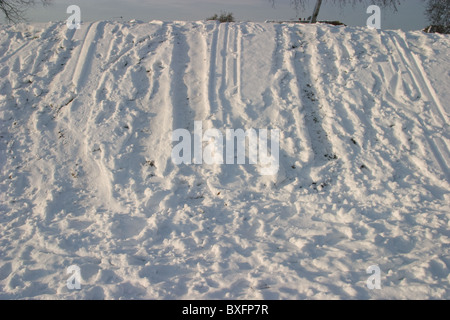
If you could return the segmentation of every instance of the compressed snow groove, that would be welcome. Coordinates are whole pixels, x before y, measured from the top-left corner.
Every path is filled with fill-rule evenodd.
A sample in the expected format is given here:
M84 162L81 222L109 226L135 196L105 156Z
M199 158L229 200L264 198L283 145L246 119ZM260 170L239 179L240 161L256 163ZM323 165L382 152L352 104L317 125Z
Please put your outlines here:
M334 26L259 23L177 22L99 22L83 24L80 30L68 30L65 24L1 26L0 30L0 298L115 299L318 299L325 298L358 299L384 298L443 299L450 298L449 271L449 162L448 93L450 61L450 38L443 35ZM280 129L280 168L274 176L261 176L259 164L232 164L174 164L171 158L173 130L185 129L193 134L195 121L201 121L204 130ZM381 271L381 290L367 288L367 268L377 265ZM81 290L74 290L66 285L68 267L78 265L81 275Z

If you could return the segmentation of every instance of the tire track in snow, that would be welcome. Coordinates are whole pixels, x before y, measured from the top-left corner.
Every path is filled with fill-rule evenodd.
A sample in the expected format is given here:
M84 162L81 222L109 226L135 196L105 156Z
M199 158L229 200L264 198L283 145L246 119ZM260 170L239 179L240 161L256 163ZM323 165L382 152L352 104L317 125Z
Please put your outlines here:
M376 73L377 69L372 70L373 60L369 46L376 42L371 33L366 33L363 40L359 35L355 37L345 29L337 28L341 31L329 35L325 53L329 61L333 61L337 75L336 80L331 85L331 92L339 93L335 97L340 100L333 102L334 118L338 121L333 121L332 126L334 148L338 150L343 160L342 164L347 173L343 175L345 185L350 189L355 201L360 201L380 187L379 185L394 176L395 170L390 159L396 156L391 154L393 150L400 149L398 145L402 141L373 145L374 141L378 141L378 137L389 138L391 134L386 135L386 128L380 127L375 119L383 106L378 97L379 91L371 91L367 88L376 89L380 84L381 79ZM382 195L378 200L382 201Z
M189 51L189 46L187 42L184 27L181 27L174 24L172 32L172 39L173 43L172 54L170 62L170 101L173 112L173 121L172 126L173 130L184 128L184 129L193 128L193 110L190 108L188 92L188 88L185 81L186 71L190 61L188 53Z
M210 74L211 70L212 47L217 26L207 22L197 22L192 25L193 32L186 32L186 46L188 46L188 56L189 62L187 63L186 74L184 78L184 82L187 89L187 93L189 108L191 116L188 126L190 132L194 132L194 121L201 121L203 130L204 131L213 127L212 120L212 114L209 89L211 88ZM194 199L199 201L206 195L214 195L218 193L211 188L210 180L214 178L215 172L212 171L210 166L206 166L204 162L202 165L190 164L191 176L186 180L189 186L186 191L188 200ZM214 70L214 76L217 70ZM203 147L206 146L202 143ZM207 179L202 177L208 177Z
M273 31L275 42L271 58L271 69L268 77L273 80L269 83L263 94L267 113L270 118L269 123L269 127L281 129L280 142L279 168L275 184L276 188L281 188L286 186L291 183L308 175L309 166L312 165L314 158L314 153L312 149L310 136L303 112L303 102L301 95L300 73L295 64L299 56L296 51L293 45L292 33L296 32L297 28L291 28L284 24L276 24L269 30L263 31L266 33Z
M407 71L402 63L385 32L369 33L374 36L365 40L365 50L369 58L362 61L363 68L367 70L366 72L359 71L359 79L366 79L373 78L375 82L373 96L376 104L372 107L370 125L375 131L374 139L365 139L364 149L369 149L374 156L377 165L374 169L378 170L376 175L387 181L402 181L412 176L416 177L418 172L423 172L437 182L440 173L431 173L426 159L417 157L415 151L421 154L427 147L423 140L422 126L419 122L417 114L421 112L420 107L424 103L416 98L423 95L415 84L408 85L404 79L408 78L412 82L412 77L402 77L402 73ZM382 49L381 55L371 56L370 49L366 47L369 43L373 43L378 48ZM358 82L358 88L363 91L362 97L372 95ZM411 88L415 88L415 94L411 94ZM369 106L374 103L369 99ZM391 188L390 183L386 187ZM390 190L395 193L395 189Z
M207 38L208 36L205 23L198 22L193 24L193 32L186 32L186 40L189 44L189 59L191 62L186 71L186 84L188 88L188 93L189 103L193 108L195 112L195 121L205 121L210 114L208 102L208 81L207 83L208 71L207 60L208 52ZM193 129L192 125L189 129Z
M337 84L339 87L334 88L343 93L342 87L348 90L348 85L347 81L350 80L348 74L350 72L355 72L356 68L357 68L356 51L351 42L350 44L348 37L352 37L346 32L344 32L343 39L343 46L336 46L336 41L330 43L329 47L336 51L335 56L341 64L340 68L338 68ZM360 118L355 107L355 101L343 101L342 105L338 103L335 105L336 111L336 115L341 118L339 122L335 122L335 125L339 126L338 128L341 133L357 139L360 141L365 142L364 135L365 137L365 127L359 126ZM342 60L346 60L347 64L345 66ZM349 53L351 49L353 53ZM337 50L343 50L339 52ZM347 152L343 153L347 155Z
M219 27L220 32L219 41L221 50L220 51L220 67L219 71L220 77L220 85L218 88L218 94L217 92L219 110L221 111L220 116L221 114L220 121L222 122L222 126L233 126L231 122L232 107L230 101L228 97L228 89L230 84L230 80L234 77L233 71L231 68L229 61L230 57L229 53L230 37L231 36L229 23L221 23Z
M57 144L55 123L52 119L51 115L56 113L58 109L50 110L46 104L45 108L38 108L43 106L50 87L43 87L47 82L52 83L55 77L65 70L61 63L66 60L65 53L71 50L68 46L64 50L59 52L59 55L55 62L43 58L44 56L58 51L58 38L64 27L59 30L59 34L54 32L60 24L53 24L41 35L43 38L43 42L34 59L25 59L21 69L16 70L17 75L22 75L33 70L32 72L47 69L47 74L44 76L38 76L34 74L29 74L34 78L26 91L35 93L27 104L20 106L21 112L21 119L24 123L29 133L24 135L25 139L21 141L22 146L26 151L22 154L33 154L37 156L33 159L33 163L39 162L45 167L49 163L53 163L54 159L57 155L52 148ZM32 192L29 198L33 199L31 203L39 204L39 211L43 213L47 211L47 202L51 204L52 200L42 202L42 197L50 199L57 196L53 191L48 195ZM55 180L54 175L49 171L37 171L33 165L30 174L36 182L45 180L44 184L52 185ZM47 156L45 160L40 157L46 152L50 152L51 156ZM24 159L23 162L26 163L30 160ZM56 103L52 99L51 103Z
M68 61L71 57L71 52L74 48L74 44L71 40L75 32L74 30L67 30L66 34L60 43L55 45L59 45L59 48L56 49L57 53L57 58L53 64L50 64L50 67L47 69L46 76L50 81L50 83L55 83L61 73L64 73L66 70L66 66ZM48 67L49 63L45 66Z
M67 206L75 207L74 198L82 202L86 199L80 188L75 185L64 165L72 163L71 145L64 144L62 136L58 136L59 123L51 118L52 112L55 116L60 109L58 95L52 92L60 84L58 80L66 71L66 63L70 58L71 47L68 42L61 52L58 41L62 31L56 34L48 31L44 33L42 48L35 56L35 60L29 60L23 69L38 73L46 73L41 76L35 76L31 86L41 90L43 94L38 94L33 102L34 107L41 104L41 108L37 108L27 112L31 119L31 131L27 136L31 138L30 144L31 154L40 155L33 162L33 166L30 171L30 178L38 189L29 193L27 197L32 200L29 210L32 210L34 215L40 215L32 235L39 237L45 237L52 243L54 234L60 234L59 228L51 224L58 215L63 216ZM42 105L47 101L56 108L49 110L46 105ZM56 60L48 59L49 54L57 54ZM69 31L62 43L69 39L73 33ZM60 24L54 24L50 30L54 30L55 26L60 26ZM48 84L46 88L38 88L43 84ZM41 134L31 134L34 130ZM64 25L60 30L66 30Z
M208 97L211 114L210 115L211 118L214 119L218 110L216 91L217 64L216 63L218 47L219 46L218 41L220 26L218 23L214 23L214 28L212 31L212 39L210 45L209 71L208 79L209 81L208 90Z
M104 176L98 179L107 182L103 186L111 191L114 206L114 210L118 211L125 207L130 211L135 212L138 206L137 202L141 192L142 178L138 170L140 163L145 163L140 148L140 131L138 134L139 121L143 120L146 115L141 115L141 111L137 106L138 87L149 87L145 81L148 77L139 62L142 47L144 47L145 41L135 43L135 36L127 36L127 41L124 46L133 43L133 49L127 50L124 56L108 65L108 70L101 65L101 57L110 55L110 51L114 45L108 45L100 39L96 53L96 62L95 67L100 75L96 88L92 93L92 100L91 107L88 111L89 115L86 122L86 145L90 146L93 162L99 168L98 172ZM125 175L123 167L129 167L128 171ZM130 150L137 152L132 157ZM122 112L126 105L127 112ZM109 131L108 136L103 134ZM134 192L135 197L129 193ZM104 130L98 130L99 126ZM97 133L102 131L103 135ZM112 117L113 121L109 121Z
M139 134L141 137L139 141L144 151L145 163L141 164L141 175L139 179L143 192L142 198L134 201L138 210L143 210L149 215L159 212L164 205L165 201L170 201L170 196L173 192L173 181L178 173L171 160L171 151L172 143L171 139L174 122L172 101L170 95L173 71L171 69L174 46L174 24L169 22L158 22L161 26L152 38L156 42L149 45L153 48L150 56L144 59L143 63L146 67L149 84L148 92L137 101L137 105L142 101L144 116L148 119L146 124Z
M132 88L128 88L122 84L124 78L128 79L127 75L130 69L129 66L137 72L145 67L141 62L148 60L148 54L154 55L159 49L164 42L167 30L167 26L165 22L152 36L149 36L140 41L136 42L133 36L133 40L126 42L134 44L125 46L128 50L121 50L120 56L117 56L113 61L109 62L111 59L105 59L108 61L105 65L101 66L101 76L95 91L94 105L99 105L106 101L117 104L117 96L128 94L128 98L132 100L142 100L146 103L149 102L157 89L153 84L158 82L156 78L160 73L157 66L153 65L151 69L145 71L150 75L146 78L152 77L156 81L149 81L149 85L144 94L139 83L135 83ZM104 110L104 108L98 108L96 116L98 124L102 119L107 120L115 113L110 110ZM112 40L105 55L111 56L111 50L116 49L121 42L116 43L116 37L114 42Z
M102 38L103 38L106 22L96 22L88 25L85 32L81 34L84 38L77 55L77 59L71 80L74 97L70 102L70 109L67 115L72 128L84 128L84 132L80 132L83 137L83 141L87 142L87 133L86 131L95 108L90 104L82 104L78 101L85 96L96 95L97 89L93 93L90 89L83 90L83 88L91 88L92 83L96 89L102 76L102 72L91 72L99 63L97 49Z
M331 91L340 93L343 106L338 101L333 101L334 112L333 117L339 117L341 112L347 115L341 118L341 123L337 122L333 124L340 133L350 138L359 138L358 140L364 141L373 129L370 122L366 119L371 118L375 101L366 101L372 95L365 86L358 81L354 81L348 74L349 72L359 72L362 70L357 70L358 64L368 63L362 59L361 53L358 53L358 48L354 48L353 44L349 43L348 34L344 30L344 36L340 33L334 33L329 37L330 39L325 47L326 49L327 60L333 61L333 65L335 74L335 80L330 85ZM343 36L343 46L337 40L337 36ZM344 65L344 60L350 60L349 65ZM365 39L364 42L372 41L370 39ZM347 88L348 81L352 84ZM349 49L353 50L352 54L349 53ZM359 38L357 41L363 42ZM358 59L354 58L359 55ZM366 100L362 100L364 96Z
M319 34L319 30L317 27L315 34L315 40L308 45L311 49L309 61L305 58L309 57L306 55L304 60L308 68L306 71L304 80L300 81L306 88L300 94L302 101L303 109L305 113L305 120L311 140L311 146L314 153L314 160L318 166L325 161L333 160L335 156L328 134L323 124L324 110L330 110L328 102L325 97L329 96L326 89L320 67L328 64L321 61L323 56L319 53L318 48L323 48L320 39L323 36ZM300 41L298 34L293 40ZM302 78L297 76L297 79L304 79Z
M160 98L160 80L163 70L172 71L167 67L171 61L158 60L162 56L168 60L173 55L167 50L172 43L168 44L167 38L173 35L173 26L169 31L167 23L161 23L152 35L139 38L131 31L127 29L121 29L126 36L124 42L121 36L117 43L110 45L106 55L112 56L110 49L120 52L121 56L109 61L106 65L98 66L103 72L93 98L93 104L99 107L90 109L96 111L89 117L90 127L90 145L98 151L93 153L95 160L103 173L108 174L117 212L126 208L131 214L142 211L149 201L150 193L148 185L153 183L152 179L155 175L155 167L164 170L166 168L160 158L155 158L155 150L167 149L169 134L165 134L169 126L161 125L170 123L169 107L166 103L168 96ZM106 132L106 127L111 132L111 136L98 136L96 123L104 129L99 132ZM158 149L149 146L149 139L159 139ZM158 129L155 129L155 117L161 120ZM166 157L167 152L161 151L156 153ZM166 88L170 88L168 80L163 82ZM136 25L128 27L133 30ZM155 101L154 97L162 99ZM114 233L120 232L115 229Z
M61 109L71 103L74 98L73 94L62 89L56 94L49 88L59 88L64 85L64 78L68 72L67 66L72 58L71 54L75 44L71 40L76 30L68 30L59 45L63 45L64 49L60 51L56 42L51 51L58 51L58 59L53 63L48 62L42 67L47 69L47 74L42 77L37 77L36 86L37 92L41 92L36 98L35 104L41 108L49 106L52 107L53 119L56 119ZM42 140L42 136L35 136L34 145L36 149L36 153L39 154L39 150L49 150L52 143L54 143L54 139L63 132L65 128L57 121L54 125L52 120L47 112L37 112L35 120L36 129L48 137ZM48 80L49 85L45 88L46 80ZM60 28L65 31L65 25ZM53 123L49 127L49 122ZM55 157L58 155L55 152Z
M70 102L70 107L64 111L64 116L61 122L63 130L69 142L68 147L65 153L80 169L82 173L79 178L82 181L93 188L92 192L98 196L105 208L112 211L122 209L114 196L111 172L105 163L105 155L102 151L99 144L94 141L92 135L91 128L95 127L93 123L93 116L98 107L95 103L95 99L97 92L94 88L96 88L103 74L97 70L100 60L97 56L97 51L102 38L103 38L106 22L96 22L88 25L80 34L75 33L74 37L81 37L82 42L78 50L72 54L72 59L77 59L69 66L72 76L71 82L74 90L74 99ZM81 104L81 99L86 99L93 102ZM95 84L92 88L91 84Z
M21 64L19 56L16 60L15 66L12 67L15 76L20 77L29 77L28 82L24 83L18 87L12 89L26 90L27 94L21 94L20 96L26 98L27 105L31 103L34 107L39 106L49 106L54 107L53 113L57 113L59 109L59 102L55 95L48 97L48 93L55 84L55 80L64 70L72 48L70 45L64 46L66 43L65 39L60 41L61 32L66 29L62 26L59 32L55 32L60 24L52 24L47 31L43 33L43 37L49 36L50 39L44 38L38 52L33 55L33 59L27 57ZM56 55L56 59L43 59L51 54ZM37 73L43 73L42 70L46 73L42 75L37 75ZM19 80L23 83L24 79ZM27 49L32 51L32 48Z
M217 95L219 99L218 104L221 111L221 121L217 122L222 125L218 128L222 133L225 142L227 129L237 130L241 129L245 131L249 128L250 122L245 115L245 105L242 101L240 94L241 70L241 64L240 55L242 54L241 47L242 43L241 30L238 23L221 23L219 28L223 29L219 36L220 58L220 67L217 71L220 75L220 84ZM218 179L211 188L214 194L228 184L243 185L247 183L244 179L250 176L248 164L238 164L236 153L237 148L235 145L233 163L221 165L216 174ZM224 145L223 154L225 161L226 157L226 145Z
M312 138L315 134L312 132L307 123L308 122L305 105L311 101L305 101L302 90L305 86L304 79L306 72L305 65L299 66L297 62L299 56L292 43L304 42L298 37L293 36L299 29L282 25L277 26L277 49L275 54L278 58L276 70L277 87L281 92L276 96L275 100L284 100L294 122L294 126L296 130L295 143L298 150L294 150L294 154L300 154L299 163L301 168L312 164L315 152L312 143ZM286 87L285 92L281 91L281 86ZM303 67L303 74L299 73Z
M233 83L230 84L232 88L228 90L230 97L230 101L233 106L232 110L234 114L235 121L240 120L241 124L245 123L248 124L252 121L248 115L249 109L248 105L244 100L242 94L243 85L243 76L244 70L243 55L245 51L245 35L248 35L245 25L240 23L233 23L230 30L234 31L234 36L230 31L230 41L231 53L233 61L232 79Z
M47 29L43 30L39 38L29 36L25 39L25 43L7 57L11 60L9 61L5 60L4 63L6 66L1 72L6 81L3 91L9 90L10 92L26 88L27 93L20 94L18 103L22 105L26 102L33 102L30 100L38 100L40 97L34 97L31 93L35 87L45 79L48 74L42 75L37 75L40 69L37 67L48 66L48 56L55 52L54 48L58 39L58 23L52 23ZM39 95L49 88L39 88ZM23 52L29 53L24 57L21 53ZM14 61L12 65L8 66L13 59ZM24 33L16 33L22 36ZM18 56L14 59L14 55Z
M52 90L48 88L62 87L71 81L66 79L72 74L68 70L68 66L72 57L72 52L76 44L71 40L76 30L67 30L66 34L63 38L61 45L63 46L63 50L58 51L58 57L53 64L47 64L44 66L47 70L46 75L38 78L39 87L37 88L41 94L38 94L41 104L53 106L54 112L54 117L57 117L61 109L71 103L75 96L70 90L61 89L57 95L53 92L49 95ZM45 87L45 79L51 84ZM54 48L54 51L59 50Z
M306 83L316 90L311 98L311 93L305 92L309 96L308 100L314 100L306 105L306 112L310 114L306 121L311 131L316 132L316 137L312 140L315 153L315 161L319 161L319 165L311 171L311 177L316 186L338 188L344 192L357 201L366 196L365 185L357 178L360 168L355 168L352 159L352 150L349 150L350 138L344 141L338 131L336 125L339 114L335 108L341 98L339 92L344 92L338 83L346 78L345 74L340 75L341 69L337 61L340 53L330 50L330 46L334 48L338 45L334 41L336 31L338 27L317 26L310 31L308 25L305 33L310 34L306 53L309 69L307 73L309 77ZM360 124L356 122L364 119L364 114L356 114L351 120L353 128L359 128ZM333 43L327 45L324 39ZM347 131L342 125L340 129ZM339 175L339 171L345 171Z
M199 115L206 115L208 108L204 104L209 96L202 97L198 100L194 99L195 92L206 94L203 90L209 87L209 83L203 75L207 72L208 67L203 60L206 56L206 45L204 34L200 32L195 36L186 34L191 33L193 26L200 30L200 24L188 23L188 27L174 22L169 27L169 33L170 45L165 56L168 56L167 67L163 74L161 80L164 84L160 93L166 104L164 108L168 110L165 119L170 122L162 130L165 137L159 140L166 144L160 147L165 149L166 164L161 177L164 181L163 189L153 190L145 205L148 209L153 206L152 210L164 210L168 203L178 206L184 211L196 206L203 202L205 194L212 193L204 189L208 187L207 181L208 167L204 165L186 164L174 165L171 158L171 149L166 147L174 145L170 139L173 131L179 129L187 129L192 135L194 127L194 120L202 121L205 130L204 119L195 119ZM187 221L185 226L203 235L204 223L210 223L201 215ZM162 234L164 225L174 228L173 217L166 216L158 218L158 233ZM192 237L180 236L178 232L172 233L166 237L172 241L183 243L187 241L192 241ZM193 70L199 63L203 65L200 70ZM201 41L204 45L199 45L197 41ZM157 243L161 239L158 235Z
M211 81L210 86L210 97L211 105L215 106L212 110L213 116L216 123L214 127L219 128L225 124L226 120L225 118L226 114L224 109L231 109L225 96L225 92L228 79L227 65L228 33L229 30L228 23L220 23L217 28L217 32L214 32L211 46L211 62L210 77Z
M74 62L73 53L78 44L73 40L76 30L68 30L64 23L60 30L66 30L64 36L59 44L60 48L58 49L54 47L53 51L64 49L58 52L58 57L53 65L48 63L43 66L48 69L45 75L37 77L38 81L36 81L38 88L37 95L40 100L38 104L42 107L50 106L53 110L54 118L58 116L62 108L69 105L75 99L75 94L72 87L71 89ZM47 79L49 83L42 81ZM54 89L58 87L58 91Z
M169 84L171 83L170 68L173 46L173 23L167 23L164 27L164 40L152 59L151 78L152 87L148 102L150 107L150 112L154 113L154 117L152 117L150 123L151 139L148 143L148 149L152 150L153 158L156 164L155 174L160 179L166 179L169 175L173 167L170 156L170 147L172 146L171 137L173 126L173 119Z
M242 58L244 42L243 37L242 25L238 23L232 23L228 25L229 27L229 35L227 55L227 73L232 75L228 76L227 87L225 98L229 101L231 108L230 112L233 118L229 125L233 125L235 129L238 128L244 128L244 123L250 123L250 120L245 111L246 105L243 100L241 92L242 84Z
M19 46L19 47L9 54L7 54L10 51L11 47L11 40L7 50L3 53L7 55L0 59L0 64L3 64L16 54L26 50L30 50L27 48L33 46L38 46L40 42L39 38L47 39L47 36L53 32L58 26L62 26L64 24L54 23L50 26L51 27L46 28L44 32L37 38L29 39L25 39L23 44ZM19 31L10 31L18 35Z
M105 61L101 68L104 71L110 71L118 65L124 57L127 57L131 51L139 54L140 50L143 50L147 53L152 53L152 49L156 50L165 42L167 35L167 22L159 23L160 28L155 32L142 38L138 39L130 33L126 29L120 28L116 25L111 31L115 35L114 40L110 42L104 61ZM123 32L122 31L126 32L126 36ZM126 44L122 45L123 41Z
M243 99L242 91L243 87L243 69L244 65L243 60L243 55L245 51L245 43L244 45L245 38L245 34L247 34L244 23L237 25L237 32L238 32L236 40L236 52L237 56L236 61L236 77L237 99L239 100L239 104L242 106L242 110L244 114L243 117L247 123L251 121L247 113L247 106Z
M401 44L395 35L387 33L388 38L397 54L397 61L403 65L403 69L407 71L415 85L421 93L422 98L425 95L435 105L431 110L432 117L438 128L447 125L447 116L434 91L431 87L429 80L427 79L418 65L416 60L412 55L409 48L405 47L407 43ZM423 136L428 144L430 149L446 180L450 183L450 175L449 166L447 162L449 153L446 142L443 141L439 138L432 135L430 131L421 118L417 117L417 121L419 122L424 134ZM436 123L439 117L442 122ZM415 71L410 68L415 66ZM436 117L436 112L438 113L438 117Z
M188 76L185 80L188 89L189 103L195 112L195 121L202 121L203 131L213 128L220 129L216 126L219 122L212 110L211 96L219 96L216 89L218 69L211 70L213 66L218 66L217 60L218 58L214 52L218 53L219 47L219 38L218 25L207 22L197 24L195 28L202 30L195 33L195 36L188 37L190 62L188 70ZM191 187L188 191L190 199L203 198L204 194L208 196L217 196L221 189L217 180L223 169L216 166L210 166L203 163L201 166L193 165L193 172L196 178L191 183L194 188ZM193 131L193 123L189 128ZM206 180L201 177L208 177ZM216 83L212 85L213 80Z
M187 91L187 87L184 79L189 60L188 51L189 50L184 32L184 27L175 25L177 23L170 23L167 27L166 35L167 39L160 50L160 54L155 57L154 69L157 70L152 78L153 86L153 91L150 97L151 108L155 110L156 114L154 118L152 118L150 128L152 132L152 141L149 146L159 158L155 159L156 165L156 174L161 178L171 177L169 180L174 178L179 172L179 168L172 162L171 155L171 148L173 144L171 140L172 132L177 129L190 129L190 124L193 123L194 112L190 108ZM172 184L167 181L165 187L172 188ZM190 117L185 115L190 113Z
M160 78L164 67L161 62L158 58L158 51L164 51L168 44L168 40L169 34L167 22L162 25L161 31L162 37L159 41L158 50L153 55L151 66L151 68L146 72L150 72L151 76L150 86L148 94L148 102L151 104L154 98L160 90Z
M405 154L410 154L417 147L411 136L420 125L417 119L417 112L421 112L416 106L420 105L422 94L421 89L414 83L412 78L405 75L405 67L397 60L391 47L388 43L384 32L368 33L374 36L364 42L376 44L378 49L383 51L378 56L372 57L370 61L366 62L373 78L376 83L373 91L376 101L370 124L376 129L379 137L383 137L382 151L378 152L380 167L386 177L390 176L393 181L405 179L408 174L415 175L416 171L421 171L421 166L414 157L405 157ZM414 172L411 168L417 168ZM410 84L405 80L409 79Z
M55 51L49 49L56 43L57 39L53 38L55 37L53 33L58 27L62 29L66 27L59 23L55 23L52 27L46 30L41 36L47 42L48 46L44 46L40 45L38 50L35 55L34 54L35 59L30 72L32 74L37 74L39 71L39 67L42 71L42 65L47 63L49 59L48 60L48 56Z
M89 50L89 48L92 44L93 36L95 35L90 35L91 30L94 23L89 23L85 28L81 27L82 28L76 30L76 36L81 38L82 42L74 56L76 56L76 63L75 63L71 78L72 85L77 89L80 81L80 77L82 72L85 67L86 54ZM88 37L90 41L88 42Z
M422 78L424 86L426 87L430 94L433 99L434 103L437 108L436 110L443 122L442 125L448 125L448 115L445 109L441 103L423 67L416 54L411 51L408 46L405 39L403 39L406 46L405 50L409 50L411 58L409 60L413 60L418 72Z
M224 112L224 104L228 103L224 98L224 83L227 76L226 62L227 56L228 28L227 23L211 22L206 22L205 27L207 39L207 48L210 53L207 63L208 67L206 79L208 79L207 94L207 101L209 116L203 122L203 130L214 129L222 130L225 125ZM206 182L208 189L211 194L216 194L220 188L218 180L222 177L224 164L210 165L203 163L201 170L205 176L209 177Z
M98 40L103 36L103 31L105 22L97 22L89 25L86 32L83 43L80 48L78 56L78 60L73 74L73 84L78 92L84 86L89 74L94 58L96 45Z
M172 52L170 63L170 72L169 99L172 111L172 130L181 129L186 129L193 133L195 116L195 105L193 110L188 92L190 91L189 87L196 87L196 84L187 81L187 72L190 63L192 63L190 54L191 46L188 42L185 34L187 29L183 26L178 26L175 22L173 25L172 39L173 43ZM188 166L180 165L176 165L172 163L173 168L171 174L172 180L179 182L172 185L172 195L165 199L165 201L184 203L189 199L193 199L201 195L195 194L197 188L201 186L202 180L199 176L198 168L194 163ZM180 197L179 194L184 194L184 197Z
M241 53L242 38L240 25L236 23L233 26L234 32L233 53L233 82L232 86L233 94L237 95L240 100L240 85L241 77L240 73L241 69L240 70L241 64L241 57L242 51Z
M250 123L250 119L247 114L246 109L246 105L243 100L242 93L242 81L244 45L243 25L239 23L236 23L233 25L235 30L234 53L234 77L233 93L232 91L233 97L232 101L235 107L240 112L239 116L241 120L241 127L243 127L244 123Z
M426 90L433 103L432 104L435 108L431 109L436 126L443 129L443 137L448 136L445 132L449 129L448 122L448 115L441 103L423 67L416 54L409 48L403 32L401 32L402 37L397 35L396 43L398 48L401 48L404 54L403 58L407 59L407 63L417 69L413 73L415 82L423 89L421 90ZM429 135L435 144L436 150L435 150L438 154L438 159L446 177L449 182L450 173L449 169L450 165L450 153L448 147L448 140L444 141L441 137Z
M244 105L241 99L237 95L237 91L236 86L238 82L238 77L240 77L240 71L238 71L237 58L238 43L240 40L238 37L239 32L237 23L221 23L220 25L219 42L220 54L217 65L220 65L217 71L220 75L220 84L217 89L218 103L219 109L221 112L221 124L224 129L229 128L236 129L240 128L244 129L242 122L243 118L242 111Z
M128 33L128 31L125 26L120 26L120 27L116 25L111 32L115 35L113 41L111 41L107 54L104 60L105 61L103 67L104 70L108 70L120 60L131 50L135 48L135 44L133 40L131 41L129 40L134 39L134 36ZM127 32L125 36L124 32Z

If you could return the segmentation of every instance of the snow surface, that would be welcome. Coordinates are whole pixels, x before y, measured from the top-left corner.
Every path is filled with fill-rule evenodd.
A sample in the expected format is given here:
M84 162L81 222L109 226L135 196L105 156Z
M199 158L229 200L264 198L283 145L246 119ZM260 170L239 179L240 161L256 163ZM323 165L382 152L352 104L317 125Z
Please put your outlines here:
M257 23L175 22L154 21L149 23L95 22L70 31L64 23L0 26L0 298L5 299L323 299L395 299L450 298L450 223L449 164L450 37L416 32L370 30L365 28ZM204 129L280 129L280 167L276 176L260 176L257 165L174 165L171 160L171 132L181 127L193 131L195 121L202 121ZM381 271L381 290L368 290L366 268L377 264ZM79 265L82 278L80 290L71 290L66 286L68 266Z

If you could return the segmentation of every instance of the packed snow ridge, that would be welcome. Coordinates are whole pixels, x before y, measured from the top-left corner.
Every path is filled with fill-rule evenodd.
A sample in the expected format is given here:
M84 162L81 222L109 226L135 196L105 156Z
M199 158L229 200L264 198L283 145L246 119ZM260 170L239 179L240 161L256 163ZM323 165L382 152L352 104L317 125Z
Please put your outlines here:
M450 226L449 161L450 37L444 35L321 25L153 21L149 23L98 22L83 24L79 30L69 30L64 23L0 26L0 298L71 299L294 299L450 298ZM174 163L171 158L174 131L182 128L193 134L195 121L206 129L279 130L279 168L274 175L261 175L259 163L223 164ZM370 266L379 266L381 289L369 289ZM80 289L67 284L79 279ZM69 272L79 270L79 278Z

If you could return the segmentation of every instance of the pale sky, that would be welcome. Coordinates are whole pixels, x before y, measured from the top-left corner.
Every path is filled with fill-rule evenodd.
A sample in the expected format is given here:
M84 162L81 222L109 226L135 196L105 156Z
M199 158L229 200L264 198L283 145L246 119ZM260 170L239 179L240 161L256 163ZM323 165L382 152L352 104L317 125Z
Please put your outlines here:
M291 5L291 0L275 0L277 6L273 7L268 0L126 0L53 0L53 5L46 7L38 5L29 10L26 16L30 22L64 21L70 16L66 12L68 5L78 5L81 10L81 17L83 21L111 20L125 21L136 19L144 21L159 20L167 21L176 20L191 21L204 19L222 11L232 12L237 21L253 21L262 22L266 20L289 20L301 17L305 18L311 15L316 0L311 0L305 11L296 12ZM425 0L409 0L403 2L396 13L387 8L382 8L382 29L393 29L414 30L422 29L428 24L424 12ZM322 20L339 20L350 26L365 26L369 15L365 13L370 1L355 6L349 5L342 7L330 1L323 4L319 17ZM3 16L0 21L4 21Z

